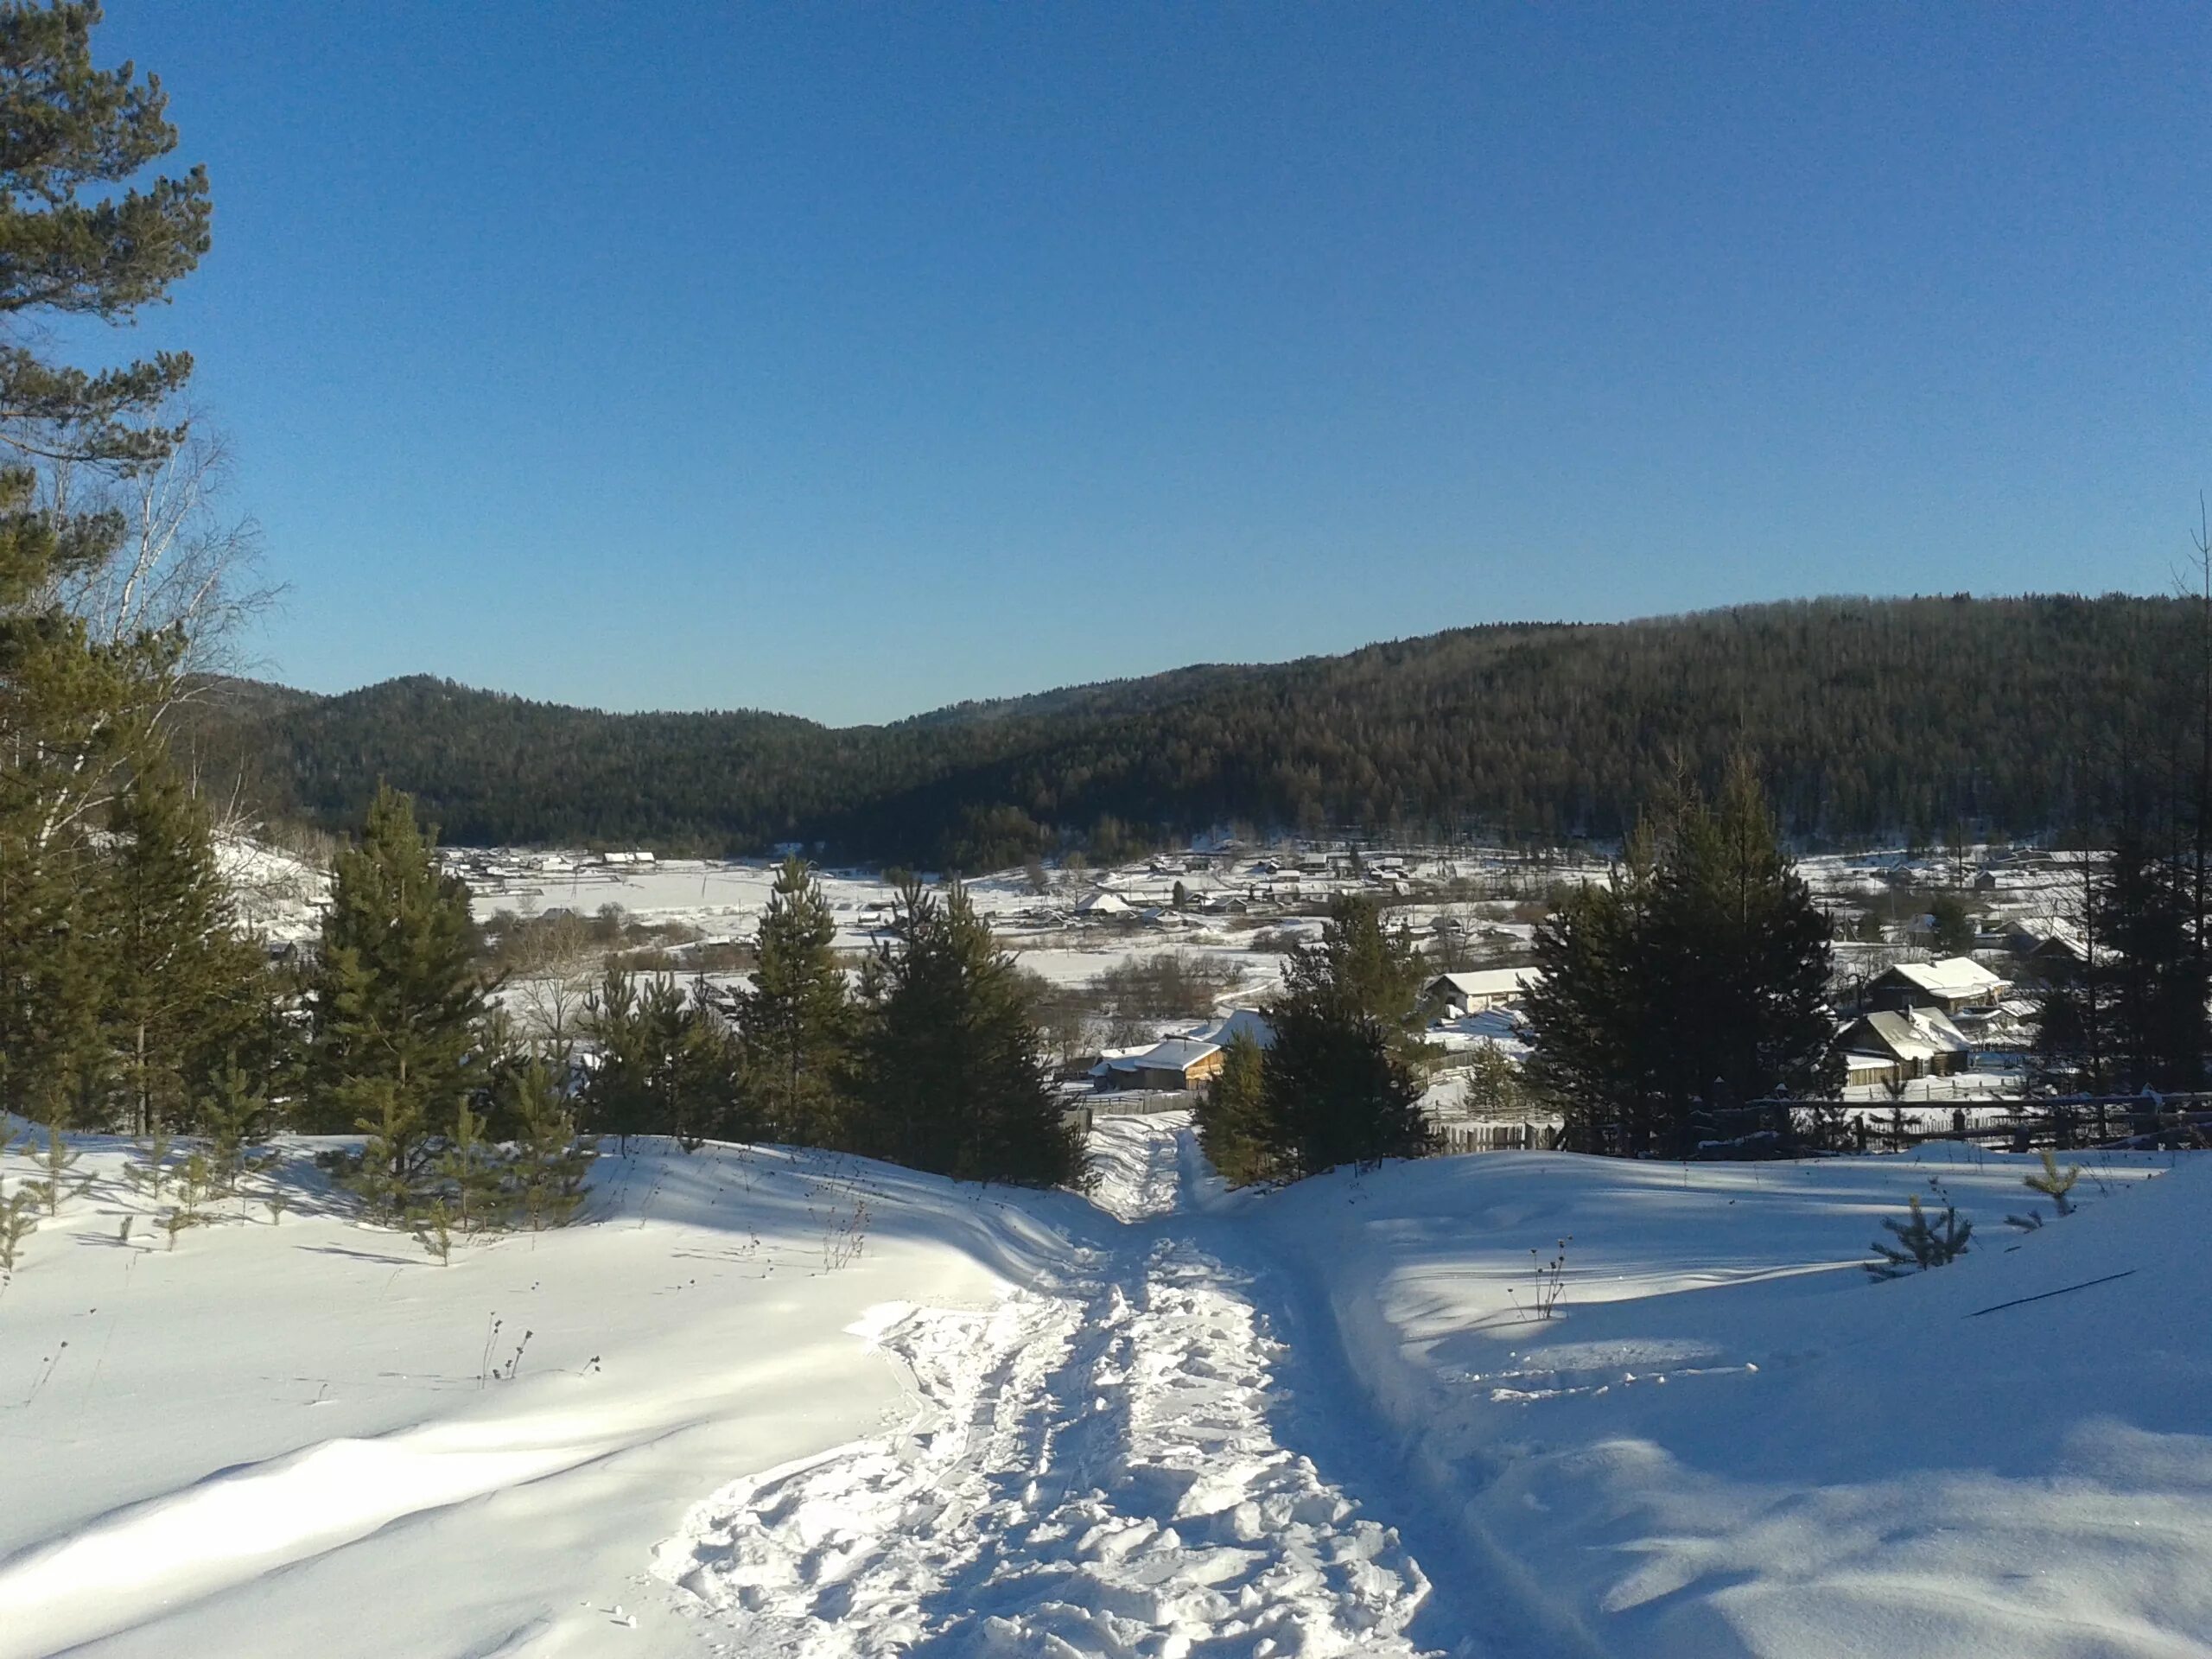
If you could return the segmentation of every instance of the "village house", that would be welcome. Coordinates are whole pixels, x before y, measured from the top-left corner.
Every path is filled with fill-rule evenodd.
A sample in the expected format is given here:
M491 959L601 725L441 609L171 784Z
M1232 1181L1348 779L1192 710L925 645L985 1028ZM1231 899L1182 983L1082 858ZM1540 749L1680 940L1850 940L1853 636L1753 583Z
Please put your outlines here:
M1523 999L1528 989L1541 979L1541 970L1532 968L1504 968L1438 975L1423 988L1424 1001L1441 1007L1445 1018L1454 1019L1516 1004Z
M1259 1008L1241 1007L1229 1009L1214 1020L1190 1033L1193 1039L1226 1049L1238 1036L1249 1036L1262 1049L1273 1045L1274 1029Z
M1870 1007L1878 1010L1930 1009L1948 1014L1970 1007L1993 1007L2000 1000L2009 983L1970 957L1955 957L1928 963L1897 964L1869 982L1865 1000Z
M1187 1091L1201 1088L1221 1071L1224 1058L1218 1045L1191 1038L1170 1039L1142 1051L1104 1057L1090 1071L1096 1091Z
M2064 925L2049 925L2039 926L2022 925L2009 932L2005 944L2019 961L2023 977L2049 984L2063 983L2081 969L2087 959L2087 948L2081 937Z
M1846 1054L1847 1081L1853 1084L1902 1082L1926 1077L1955 1075L1969 1068L1974 1049L1969 1040L1943 1012L1925 1008L1878 1010L1852 1021L1842 1032L1839 1041Z

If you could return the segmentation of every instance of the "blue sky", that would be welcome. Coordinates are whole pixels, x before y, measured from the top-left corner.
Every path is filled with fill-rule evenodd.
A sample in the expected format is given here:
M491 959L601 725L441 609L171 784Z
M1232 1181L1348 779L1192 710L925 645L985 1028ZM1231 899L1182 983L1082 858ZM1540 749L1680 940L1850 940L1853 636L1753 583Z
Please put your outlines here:
M239 453L232 505L259 518L287 605L256 642L273 677L323 690L413 671L605 708L766 707L841 723L1203 660L1271 660L1490 620L1609 619L1815 593L2163 589L2212 477L2212 15L2204 7L919 6L290 5L111 0L98 49L162 74L183 146L213 177L216 246L197 275L112 350L181 343L199 357L198 395Z

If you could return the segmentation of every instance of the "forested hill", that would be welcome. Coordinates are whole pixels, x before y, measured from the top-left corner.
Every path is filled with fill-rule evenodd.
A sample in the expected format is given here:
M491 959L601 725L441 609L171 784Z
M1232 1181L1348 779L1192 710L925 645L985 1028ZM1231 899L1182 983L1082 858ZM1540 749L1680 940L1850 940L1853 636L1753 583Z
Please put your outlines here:
M201 716L191 737L216 762L244 756L250 785L270 811L336 827L354 821L379 777L415 792L448 840L469 842L638 842L678 849L749 852L786 840L823 841L840 855L982 868L1056 845L1088 844L1099 852L1236 822L1262 830L1333 825L1553 839L1616 836L1678 757L1707 774L1739 745L1760 760L1791 834L1830 841L1971 823L2008 834L2067 828L2088 804L2082 779L2107 776L2118 755L2148 771L2179 731L2196 676L2195 613L2179 601L2118 597L1799 601L1618 625L1512 625L1463 629L1268 667L1211 667L946 709L889 726L839 728L760 712L615 715L533 702L417 677L328 698L254 690Z

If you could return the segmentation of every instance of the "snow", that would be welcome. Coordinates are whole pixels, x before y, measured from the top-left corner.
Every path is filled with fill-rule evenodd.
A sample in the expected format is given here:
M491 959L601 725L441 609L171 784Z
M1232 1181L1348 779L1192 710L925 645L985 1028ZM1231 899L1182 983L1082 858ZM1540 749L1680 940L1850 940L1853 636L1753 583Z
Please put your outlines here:
M1942 1147L1908 1157L1689 1166L1506 1152L1341 1173L1277 1192L1226 1192L1199 1156L1185 1114L1100 1120L1090 1196L979 1189L823 1154L643 1142L599 1164L589 1220L569 1230L463 1245L440 1268L404 1236L359 1224L308 1162L315 1142L286 1142L282 1220L251 1204L162 1249L112 1141L84 1141L89 1190L35 1234L0 1301L0 1656L721 1653L812 1659L896 1654L1839 1656L1892 1651L2027 1659L2212 1653L2212 1334L2202 1319L2212 1169L2169 1156L2093 1154L2073 1216L2016 1234L2027 1160ZM1881 1220L1935 1180L1979 1224L1959 1263L1888 1285L1859 1270ZM1535 1263L1566 1258L1557 1318L1534 1317Z
M302 858L242 835L223 834L215 838L216 866L232 893L238 919L243 929L276 944L296 944L318 937L321 911L327 900L329 874Z
M1382 1444L1402 1444L1405 1477L1447 1515L1477 1580L1546 1652L1701 1656L2204 1654L2212 1630L2212 1445L2201 1419L2212 1355L2195 1306L2212 1274L2176 1245L2199 1234L2212 1201L2212 1169L2190 1166L2133 1192L2146 1166L2112 1160L2082 1185L2082 1213L2022 1237L2000 1224L2031 1198L2018 1184L2033 1161L1955 1152L1952 1156L1684 1168L1516 1153L1465 1158L1310 1183L1268 1203L1270 1236L1320 1287L1360 1395L1379 1413ZM1856 1266L1880 1217L1934 1175L1981 1224L1967 1258L1898 1284L1872 1284ZM1533 1259L1549 1259L1562 1239L1568 1268L1560 1319L1532 1318ZM2133 1275L2012 1308L2008 1302L2128 1272Z
M1440 986L1445 995L1457 1001L1517 999L1542 978L1540 971L1535 969L1510 968L1467 972L1446 972L1429 982L1432 992Z
M1945 998L1965 998L1986 995L2002 988L2006 982L1971 957L1953 957L1926 963L1899 963L1892 971L1929 994Z

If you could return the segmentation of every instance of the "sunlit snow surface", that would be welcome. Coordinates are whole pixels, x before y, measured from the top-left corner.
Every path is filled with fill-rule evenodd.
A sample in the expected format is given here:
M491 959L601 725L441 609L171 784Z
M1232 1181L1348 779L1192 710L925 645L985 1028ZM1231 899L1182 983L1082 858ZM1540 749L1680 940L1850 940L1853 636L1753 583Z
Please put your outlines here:
M563 1655L1287 1654L2172 1656L2212 1652L2212 1336L2202 1316L2212 1171L2164 1159L2088 1160L2078 1214L2019 1235L2022 1160L1982 1155L1693 1167L1503 1153L1338 1174L1276 1193L1224 1192L1175 1116L1102 1122L1093 1198L964 1188L851 1159L649 1142L602 1162L592 1221L567 1231L462 1246L442 1268L405 1236L354 1224L294 1147L281 1220L251 1205L166 1248L109 1142L86 1142L92 1190L31 1236L0 1312L0 1655ZM1857 1268L1880 1221L1934 1179L1980 1224L1964 1262L1901 1283L1874 1284ZM1567 1241L1558 1317L1533 1317L1534 1268Z

